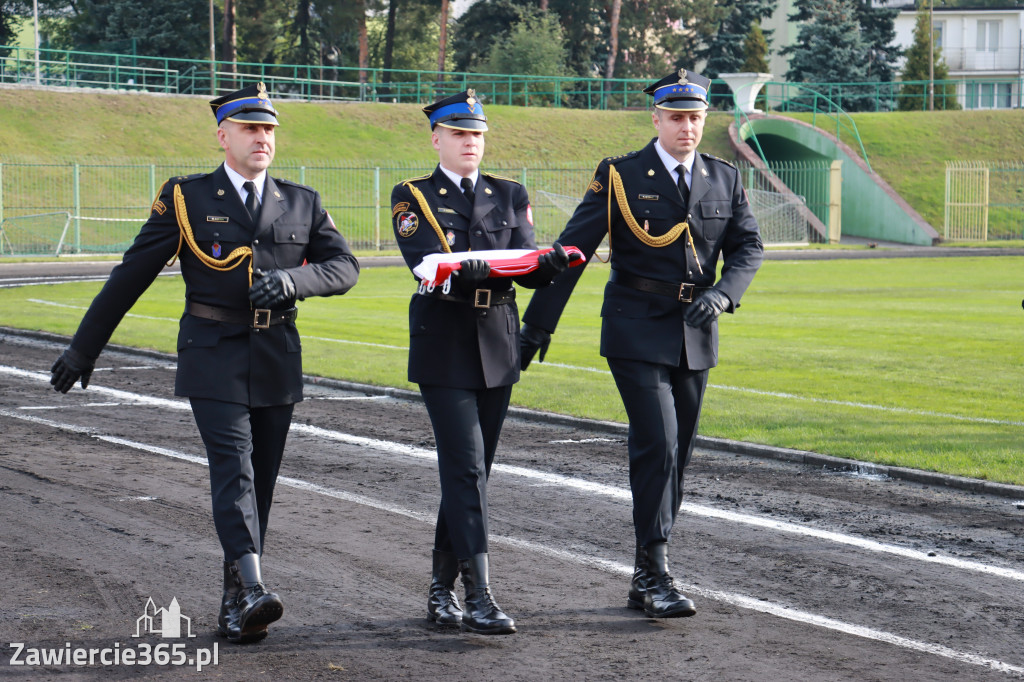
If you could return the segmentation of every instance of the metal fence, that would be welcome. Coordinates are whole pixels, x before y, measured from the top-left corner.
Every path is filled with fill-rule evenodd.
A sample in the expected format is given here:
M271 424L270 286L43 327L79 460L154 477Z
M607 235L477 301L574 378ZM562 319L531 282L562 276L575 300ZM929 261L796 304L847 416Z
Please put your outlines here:
M430 103L437 97L473 87L488 103L612 110L649 107L649 99L642 91L652 78L591 78L403 70L341 66L270 64L186 59L10 46L0 47L0 83L93 88L211 96L231 92L244 83L263 81L276 99ZM902 105L917 110L927 109L927 81L845 83L766 83L764 91L775 103L771 108L782 111L807 111L810 92L819 93L847 111L892 111ZM954 98L964 108L1020 108L1024 102L1024 78L1017 76L987 77L932 82L937 99ZM731 110L735 102L725 82L715 79L711 91L711 103L721 110Z
M150 207L164 180L173 176L207 171L218 165L216 160L150 163L137 160L81 162L28 163L10 160L0 161L0 255L120 253L128 247L149 214ZM432 172L433 163L356 163L276 164L273 175L312 186L320 192L325 206L353 248L366 252L398 249L391 226L390 189L402 180ZM821 193L819 176L828 176L828 165L789 163L774 170L799 189L795 195L763 171L748 168L744 178L750 190L751 202L767 243L821 241L811 215L825 211L823 221L827 226L828 196ZM595 168L592 164L567 163L563 164L508 164L488 166L486 170L520 181L530 193L538 243L549 243L557 237L586 190Z
M970 241L982 241L1000 239L1024 239L1024 162L948 161L946 165L946 184L944 222L944 236L945 240Z

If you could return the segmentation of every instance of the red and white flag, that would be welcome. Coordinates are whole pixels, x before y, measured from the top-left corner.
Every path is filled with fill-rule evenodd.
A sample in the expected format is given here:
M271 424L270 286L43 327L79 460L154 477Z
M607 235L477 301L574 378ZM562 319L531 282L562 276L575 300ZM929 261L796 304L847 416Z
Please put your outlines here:
M489 277L512 277L526 274L538 268L538 256L551 252L553 247L534 250L523 249L469 251L465 252L429 254L413 269L413 273L420 278L424 286L435 286L442 283L449 278L452 273L460 269L462 260L475 259L486 260L491 268ZM570 261L570 266L584 265L584 260L582 250L568 245L565 249L567 255L577 254L579 258Z

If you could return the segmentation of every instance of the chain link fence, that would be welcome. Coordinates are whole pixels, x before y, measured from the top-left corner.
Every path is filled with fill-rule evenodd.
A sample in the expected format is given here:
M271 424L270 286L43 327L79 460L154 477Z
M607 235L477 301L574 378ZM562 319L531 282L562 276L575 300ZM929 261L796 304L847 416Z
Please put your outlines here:
M151 205L166 178L211 170L218 160L194 160L152 163L137 161L25 163L14 160L0 161L0 255L118 254L128 248L150 211ZM315 187L335 222L354 250L377 252L397 249L391 224L390 193L393 186L406 179L432 173L434 164L410 162L319 163L274 164L272 175ZM595 166L589 163L539 164L509 163L487 166L485 170L522 182L530 194L538 244L550 243L558 236L591 181ZM817 241L807 198L795 195L779 184L763 181L760 171L748 171L744 176L751 204L761 224L766 244ZM822 172L815 166L806 173Z

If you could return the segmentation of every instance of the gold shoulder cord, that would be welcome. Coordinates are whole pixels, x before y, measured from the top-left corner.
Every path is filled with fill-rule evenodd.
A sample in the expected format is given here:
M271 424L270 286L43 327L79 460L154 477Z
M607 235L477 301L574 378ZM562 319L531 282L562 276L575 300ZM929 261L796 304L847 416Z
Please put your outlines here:
M249 258L248 274L250 288L252 284L252 249L246 245L235 249L223 259L216 259L202 252L195 240L187 215L184 197L179 185L175 185L173 195L177 221L180 229L178 250L168 265L172 264L180 252L183 239L199 260L207 266L217 271L229 271L240 265L243 259Z
M403 184L408 187L419 205L427 220L437 235L445 253L451 253L451 249L447 242L443 231L432 212L422 192L408 181L401 184Z
M699 271L703 274L693 240L689 224L685 221L675 225L666 233L657 237L653 237L645 231L638 223L629 208L624 186L619 174L613 165L609 165L610 179L614 195L625 220L632 233L643 243L651 247L660 248L672 244L685 232L687 237L687 243L691 249ZM609 210L611 199L611 191L609 201Z

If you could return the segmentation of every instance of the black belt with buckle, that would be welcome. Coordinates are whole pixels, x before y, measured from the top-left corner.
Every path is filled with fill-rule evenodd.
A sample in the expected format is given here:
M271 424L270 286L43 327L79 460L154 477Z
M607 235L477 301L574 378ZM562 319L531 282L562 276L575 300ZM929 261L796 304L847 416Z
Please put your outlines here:
M441 300L454 302L469 303L475 308L486 309L495 306L508 304L515 302L515 288L510 288L504 291L496 291L486 288L476 289L471 297L454 294L450 292L446 294L439 288L429 291L422 287L417 292L418 294Z
M709 289L708 287L697 287L691 283L674 283L642 277L618 270L612 269L609 281L632 289L671 297L681 302L689 303Z
M187 313L194 316L215 321L245 325L257 329L265 329L275 325L294 321L297 317L297 308L293 307L285 310L256 309L252 310L237 310L205 305L190 300L187 305Z

